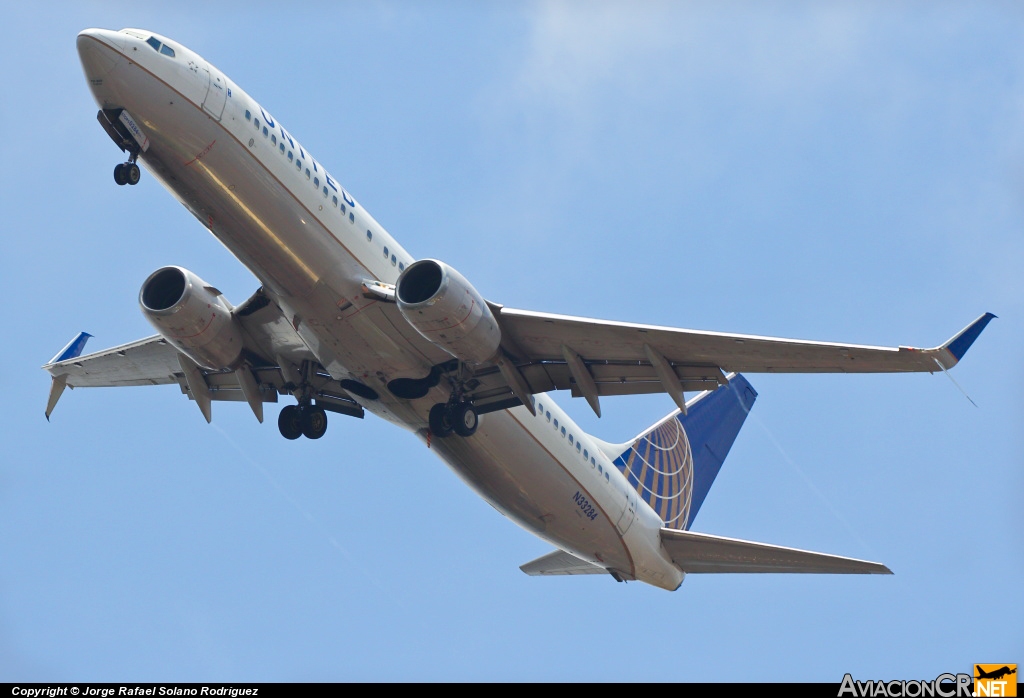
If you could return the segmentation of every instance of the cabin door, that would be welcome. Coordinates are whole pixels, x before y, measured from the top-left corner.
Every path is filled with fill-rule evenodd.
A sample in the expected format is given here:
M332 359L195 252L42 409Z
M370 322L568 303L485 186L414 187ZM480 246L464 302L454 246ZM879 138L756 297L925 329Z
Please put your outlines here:
M208 86L207 93L203 102L202 107L206 112L219 121L222 116L226 101L227 86L225 78L217 69L207 63L205 68L208 78Z

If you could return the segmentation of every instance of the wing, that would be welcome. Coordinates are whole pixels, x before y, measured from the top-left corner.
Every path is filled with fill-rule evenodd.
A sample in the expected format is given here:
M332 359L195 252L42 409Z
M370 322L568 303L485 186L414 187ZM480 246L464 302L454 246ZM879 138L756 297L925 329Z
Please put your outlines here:
M957 364L994 315L985 313L944 344L934 348L884 347L734 334L607 321L510 309L492 305L502 331L502 345L506 365L480 370L476 400L482 405L527 402L529 394L558 390L571 390L574 396L584 396L599 415L598 396L668 392L685 411L683 392L712 389L726 382L725 373L861 373L945 371Z
M177 382L173 374L181 372L177 360L177 351L159 336L153 336L82 357L77 355L57 360L43 366L53 377L63 376L67 385L73 388L81 387L131 386L168 384Z
M893 574L886 566L878 563L784 547L672 529L661 529L662 544L674 563L685 573L828 573L851 574Z
M247 401L262 422L262 403L276 402L279 394L287 394L292 385L286 377L307 364L307 376L318 405L332 411L358 417L363 417L362 408L321 368L278 309L260 289L235 311L246 335L243 365L234 370L211 371L198 366L158 335L139 340L87 355L80 356L89 334L80 333L50 362L42 367L54 377L45 414L48 419L66 387L108 387L177 384L183 394L196 401L207 420L211 419L210 401Z

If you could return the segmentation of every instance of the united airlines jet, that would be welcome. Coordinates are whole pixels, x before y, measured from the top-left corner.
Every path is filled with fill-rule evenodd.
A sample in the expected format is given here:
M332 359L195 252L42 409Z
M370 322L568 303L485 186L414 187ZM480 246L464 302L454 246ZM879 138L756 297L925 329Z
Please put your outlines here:
M554 546L554 551L521 567L529 575L603 574L675 590L687 573L891 573L878 563L697 533L689 530L758 394L742 372L932 372L952 369L994 316L986 313L939 348L858 346L668 328L515 310L485 299L463 275L439 259L414 259L270 112L201 56L168 38L149 31L88 29L79 34L76 45L102 128L126 156L113 170L116 185L135 186L141 179L140 164L245 265L263 285L237 306L192 271L176 266L159 268L144 281L138 298L157 335L83 357L84 332L43 367L52 377L47 420L65 388L175 384L210 422L214 401L244 402L262 422L265 403L288 402L278 413L279 432L287 439L324 437L329 414L362 418L366 410L416 434L472 488L501 512ZM582 431L550 396L560 390L584 399L600 417L603 396L666 392L677 408L628 443L610 444Z

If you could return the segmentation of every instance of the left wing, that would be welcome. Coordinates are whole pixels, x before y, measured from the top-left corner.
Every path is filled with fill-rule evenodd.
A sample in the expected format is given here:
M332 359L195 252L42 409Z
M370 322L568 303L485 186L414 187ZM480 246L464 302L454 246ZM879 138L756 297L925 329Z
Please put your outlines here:
M598 396L667 392L685 412L684 391L706 391L726 382L725 373L863 373L944 371L955 366L995 315L985 313L945 343L934 348L886 347L778 338L643 325L510 309L491 305L501 329L505 365L481 370L476 375L480 382L475 398L486 410L489 403L505 406L528 401L528 394L571 389L573 396L584 396L599 415Z

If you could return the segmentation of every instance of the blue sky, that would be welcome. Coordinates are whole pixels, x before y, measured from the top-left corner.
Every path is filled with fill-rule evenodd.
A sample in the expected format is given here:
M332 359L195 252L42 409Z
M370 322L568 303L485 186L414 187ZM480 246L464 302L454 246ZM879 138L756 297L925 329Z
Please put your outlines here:
M0 464L0 681L474 680L811 680L927 678L982 662L1024 662L1020 584L1024 566L1022 362L1024 292L1024 9L1013 3L362 3L306 5L178 3L171 10L135 3L24 4L6 10L6 96L0 105L6 139L0 284L10 327L3 352L5 459ZM149 27L198 51L268 108L413 255L451 262L489 298L513 307L674 326L887 345L937 345L986 310L999 315L952 374L980 407L974 408L945 376L749 376L761 397L697 519L694 530L883 561L894 577L692 576L675 593L601 578L532 579L517 569L549 548L492 510L413 437L377 420L334 419L324 440L284 442L270 418L261 427L244 405L215 404L213 426L174 387L68 391L48 424L42 415L50 379L38 368L80 329L94 334L93 351L152 333L135 302L143 279L162 264L181 264L241 302L259 283L146 173L138 188L115 187L110 174L120 155L102 132L75 52L75 34L87 27ZM585 428L608 441L625 440L673 409L665 396L606 400L601 421L582 402L560 397Z

